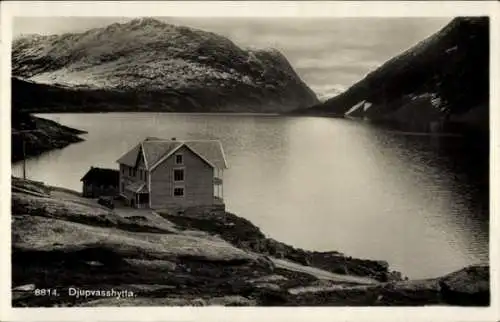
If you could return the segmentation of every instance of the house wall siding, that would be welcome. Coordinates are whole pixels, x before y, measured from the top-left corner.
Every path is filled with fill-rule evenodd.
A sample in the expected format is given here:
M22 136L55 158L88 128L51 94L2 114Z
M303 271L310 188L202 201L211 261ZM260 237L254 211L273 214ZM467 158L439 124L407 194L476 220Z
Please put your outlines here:
M82 193L83 197L90 197L92 194L91 187L88 182L83 182L83 184Z
M151 172L151 195L151 208L186 207L213 204L213 168L186 147L182 147L177 152L162 163ZM173 168L184 168L184 183L173 183ZM184 197L173 197L173 186L185 188ZM183 164L179 165L175 164L175 154L183 153Z
M142 150L138 152L140 153L139 155L139 159L137 164L138 168L145 169L144 154L143 156Z
M97 198L103 196L115 196L117 193L117 187L112 185L99 185L95 183L85 181L83 184L83 196L89 198Z
M130 178L128 170L129 167L125 165L121 164L120 165L120 183L119 190L121 194L124 194L125 193L124 188L126 186L132 182L132 178Z
M146 173L145 162L141 151L138 158L137 167L130 167L121 163L119 167L120 169L120 178L119 193L124 196L129 200L134 198L134 194L130 191L124 190L124 187L133 183L139 181L147 183L144 173ZM141 170L144 176L141 179ZM132 171L132 174L129 172Z
M129 168L131 167L121 164L120 165L120 180L119 191L121 195L125 196L129 200L133 198L134 196L132 192L123 189L125 188L126 186L136 181L135 177L129 175Z

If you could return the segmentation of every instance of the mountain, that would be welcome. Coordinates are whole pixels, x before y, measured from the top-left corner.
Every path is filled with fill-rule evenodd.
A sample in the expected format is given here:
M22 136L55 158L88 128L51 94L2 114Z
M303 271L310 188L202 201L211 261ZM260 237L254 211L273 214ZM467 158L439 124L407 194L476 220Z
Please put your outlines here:
M344 92L322 103L309 108L295 110L293 114L308 114L357 117L371 120L424 125L434 122L447 122L463 123L479 127L488 128L489 112L489 19L485 17L460 17L454 19L440 31L388 61Z
M241 49L228 39L216 34L186 27L169 24L151 18L133 19L123 24L116 23L103 28L92 29L85 32L46 36L30 35L14 40L12 50L12 80L14 107L25 111L78 112L103 111L166 111L191 112L283 112L319 103L315 95L299 77L284 56L278 50L249 50Z

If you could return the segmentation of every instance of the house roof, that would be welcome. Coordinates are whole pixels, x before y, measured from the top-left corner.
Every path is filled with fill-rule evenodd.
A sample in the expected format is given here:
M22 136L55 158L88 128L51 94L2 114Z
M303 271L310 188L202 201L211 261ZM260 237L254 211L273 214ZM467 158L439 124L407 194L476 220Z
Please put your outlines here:
M222 145L219 141L215 140L207 140L203 141L189 141L185 143L191 150L203 158L209 163L213 164L215 168L224 169L228 167L223 150Z
M109 185L118 185L119 179L119 171L114 169L101 168L95 167L91 167L89 171L82 177L80 181L89 181L93 183Z
M144 193L148 192L146 186L144 182L142 182L138 181L138 182L131 183L131 184L126 186L125 189L126 190L136 193Z
M138 152L140 151L140 149L141 145L139 144L130 150L117 160L118 163L126 165L132 167L136 165Z
M178 149L183 144L180 142L173 141L151 140L147 140L142 143L143 153L145 157L145 162L148 169L152 167L163 157L167 155L171 152Z
M135 166L139 152L142 151L147 169L152 170L159 164L168 158L184 145L191 150L214 168L224 169L228 168L227 164L222 146L220 142L216 140L170 140L148 137L125 154L121 158L117 160L118 163L130 166Z

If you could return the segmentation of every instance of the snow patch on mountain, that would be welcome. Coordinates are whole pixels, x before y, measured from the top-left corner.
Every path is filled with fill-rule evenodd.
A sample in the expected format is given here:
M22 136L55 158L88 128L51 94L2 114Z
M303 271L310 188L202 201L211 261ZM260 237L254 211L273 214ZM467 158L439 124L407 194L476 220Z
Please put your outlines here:
M16 39L13 43L12 58L12 75L20 79L51 85L63 85L67 87L77 87L81 90L90 89L110 90L131 93L153 91L157 93L172 90L196 97L200 105L232 109L231 105L252 111L276 109L272 112L278 112L315 105L319 102L313 91L301 80L287 60L278 50L243 50L227 38L213 33L187 27L172 25L151 18L135 19L123 24L116 23L104 28L97 28L81 33L47 36L33 36ZM147 94L137 99L147 100ZM150 105L145 101L143 105Z
M29 78L33 82L49 84L60 84L68 86L84 86L90 88L113 89L123 89L147 86L151 89L161 89L166 87L177 88L183 88L197 86L211 86L214 82L221 83L235 81L251 85L255 85L250 77L236 73L231 73L218 70L197 62L188 62L182 59L167 59L160 61L146 60L139 66L130 63L128 58L120 58L115 61L92 66L83 66L79 64L62 68L52 72L45 72Z
M347 116L351 115L356 112L361 110L364 112L366 112L372 105L372 103L365 100L362 100L350 108L345 114Z
M411 101L422 100L429 100L429 101L433 107L437 109L442 110L444 109L444 101L442 97L440 97L438 93L431 93L427 92L425 93L417 94L413 94L409 95Z

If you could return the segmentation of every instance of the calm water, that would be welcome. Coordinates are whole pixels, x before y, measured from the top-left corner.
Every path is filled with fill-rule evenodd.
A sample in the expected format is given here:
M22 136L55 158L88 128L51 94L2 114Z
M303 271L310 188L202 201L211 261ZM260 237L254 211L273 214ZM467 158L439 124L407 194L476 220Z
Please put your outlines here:
M281 116L131 113L105 114L46 114L42 116L87 131L86 142L75 144L61 150L50 152L27 162L29 179L44 180L48 184L81 190L80 179L90 166L117 167L115 160L140 140L147 136L220 139L223 144L230 167L225 176L225 197L228 210L249 219L270 236L298 247L314 250L337 250L354 257L388 260L392 267L413 278L438 276L469 264L488 261L488 224L487 201L482 197L477 164L469 157L475 155L463 150L461 139L406 135L379 129L369 125L346 120L322 118L297 118ZM13 164L14 175L21 175L21 167Z

